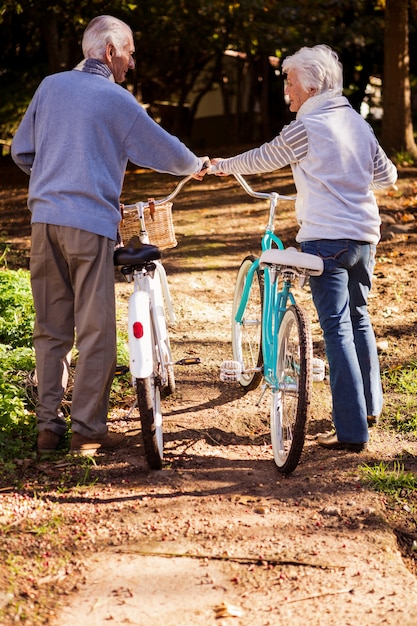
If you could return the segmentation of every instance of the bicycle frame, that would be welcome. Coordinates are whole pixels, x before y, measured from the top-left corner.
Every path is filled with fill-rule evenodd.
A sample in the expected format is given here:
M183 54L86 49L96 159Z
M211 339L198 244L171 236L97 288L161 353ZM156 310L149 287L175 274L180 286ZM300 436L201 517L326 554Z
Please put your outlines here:
M162 302L162 307L165 300L166 309L168 314L169 321L172 326L176 321L175 313L173 307L165 269L160 261L155 261L156 271L158 272L163 294L164 299ZM145 203L140 202L136 204L140 226L140 231L139 235L141 243L149 244L149 238L145 224L144 211ZM175 191L166 198L165 201L169 201L173 196L177 194L190 178L188 177L179 182Z
M130 210L135 223L132 236L132 230L127 229L126 248L123 243L115 251L115 264L121 266L121 272L129 282L133 282L133 291L129 297L128 306L128 326L129 368L136 397L134 406L138 406L142 429L142 436L146 458L151 469L161 469L163 458L163 422L161 398L173 393L175 389L174 365L192 365L200 363L199 358L185 358L174 362L172 359L168 329L176 320L165 270L160 259L160 251L156 245L150 245L145 219L145 209L150 207L150 203L139 202L131 205L123 205L123 209ZM193 177L189 176L181 180L169 196L161 200L151 201L154 206L161 205L168 202L175 197L186 182Z
M166 276L161 270L161 264L159 269L155 260L150 268L134 272L134 290L129 298L128 317L130 368L131 373L134 378L145 378L151 375L153 371L153 355L152 336L159 355L160 376L162 385L166 384L167 374L165 363L164 344L167 338L167 330L165 322L164 309L163 291L159 275Z
M264 302L262 318L262 336L263 371L265 383L274 390L279 390L279 382L275 374L278 351L278 331L289 300L291 304L295 304L295 300L291 290L291 281L283 279L282 290L278 290L279 275L273 268L263 267L264 279ZM269 194L252 191L242 176L236 175L234 176L249 194L258 198L270 200L270 210L268 223L261 241L262 252L275 247L281 250L285 249L283 243L274 233L274 219L277 203L280 197L276 192ZM255 272L259 269L260 259L258 258L253 263L248 273L235 319L236 323L242 323L243 318ZM286 199L294 199L291 195Z
M233 360L223 362L220 369L220 379L224 382L238 382L245 391L253 391L262 384L261 400L268 389L270 396L270 428L272 449L275 463L281 473L291 473L298 464L305 440L305 430L312 390L313 368L312 336L308 315L295 301L291 287L298 276L302 286L309 275L320 275L323 270L323 261L319 257L301 252L292 247L285 249L280 239L273 232L275 209L279 199L293 200L295 198L274 193L260 193L253 190L239 174L234 176L250 196L268 200L270 204L269 220L261 240L262 254L257 258L252 254L247 255L241 263L236 280L232 308L232 342Z
M165 348L167 339L166 310L170 326L175 324L176 320L165 269L160 260L153 260L148 267L133 271L134 290L129 299L128 314L128 332L130 369L133 378L146 378L153 373L153 350L156 348L159 371L153 374L158 374L162 387L166 384L168 376L167 371L167 365L173 365L168 360ZM149 239L145 224L144 211L145 203L139 202L134 205L137 211L139 224L139 238L142 244L149 244ZM177 194L190 177L181 180L174 192L163 201L167 201Z
M279 389L279 383L275 375L275 366L278 350L278 333L281 322L288 305L288 300L291 304L295 304L295 300L291 290L291 282L284 279L282 289L278 290L277 282L279 278L277 272L270 268L266 267L263 269L264 277L264 302L262 318L262 335L263 339L262 346L265 382L275 390ZM242 323L243 316L248 300L254 274L259 268L260 260L256 259L249 270L243 291L241 301L235 317L235 322ZM270 242L281 243L276 236L272 236Z

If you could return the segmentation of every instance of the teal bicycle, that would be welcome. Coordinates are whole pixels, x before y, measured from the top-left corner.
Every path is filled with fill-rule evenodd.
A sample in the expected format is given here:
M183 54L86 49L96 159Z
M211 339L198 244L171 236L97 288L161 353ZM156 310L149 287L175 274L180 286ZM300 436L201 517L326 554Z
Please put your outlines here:
M233 360L224 362L221 367L221 380L225 382L238 382L245 391L254 390L262 384L262 397L268 390L270 394L270 433L275 464L281 473L290 474L297 466L304 446L306 425L312 390L313 374L312 336L308 314L296 303L292 288L297 279L302 287L310 275L321 275L324 263L320 257L300 252L293 248L284 249L283 243L274 232L274 217L279 200L294 200L295 196L284 196L274 193L255 192L239 173L234 177L251 197L270 201L269 218L261 243L262 252L259 258L249 254L241 263L235 286L232 310L232 340ZM324 363L314 359L320 368Z

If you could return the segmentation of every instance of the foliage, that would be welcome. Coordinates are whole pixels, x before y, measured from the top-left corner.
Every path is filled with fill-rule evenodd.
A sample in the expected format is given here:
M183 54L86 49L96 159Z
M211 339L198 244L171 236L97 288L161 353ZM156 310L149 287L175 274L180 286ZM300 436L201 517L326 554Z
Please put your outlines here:
M12 459L17 456L27 455L29 450L33 449L35 422L33 414L27 409L26 384L27 373L34 368L34 355L32 349L22 347L14 348L0 343L0 458L3 462L7 459Z
M384 391L391 397L395 397L395 402L391 408L390 403L385 407L384 412L389 418L391 425L401 432L405 432L409 433L413 432L417 434L417 360L388 369L382 372L382 379L384 387Z
M394 460L392 467L383 462L372 466L364 464L361 469L363 476L372 486L375 490L383 492L391 496L403 498L416 489L417 485L417 478L414 473L405 471L404 464Z
M270 139L288 119L283 96L283 81L279 72L274 72L269 60L272 56L282 58L302 46L325 42L334 47L340 54L345 68L345 82L354 105L359 109L371 71L381 75L383 13L375 3L315 0L282 3L276 1L244 0L227 4L220 0L184 2L164 0L157 7L141 3L132 14L138 47L138 65L137 76L141 80L136 90L153 110L159 101L175 103L181 108L186 104L190 125L201 97L215 84L220 86L226 112L235 106L242 128L234 140L239 141L252 141L255 125L252 118L257 102L261 108L264 139ZM225 50L237 51L232 68L223 54ZM164 46L153 46L149 33L158 41L164 41ZM178 124L168 129L177 133L180 128ZM249 126L249 136L243 136L242 131ZM166 127L170 120L162 119ZM249 78L250 91L246 90ZM249 119L243 117L248 111Z
M13 345L15 347L30 347L32 344L32 335L34 319L34 312L29 273L22 269L16 271L4 269L0 271L0 343Z
M354 106L359 109L370 74L382 76L384 3L378 0L289 0L284 3L277 0L242 0L226 3L222 0L163 0L152 2L61 0L52 4L43 0L4 0L0 7L0 34L2 42L2 54L0 60L0 139L10 141L21 115L40 80L47 74L73 67L80 61L82 32L90 19L100 13L113 14L127 22L134 30L137 52L137 70L132 74L130 88L141 101L149 105L151 113L169 130L183 136L189 135L197 107L203 96L216 84L221 88L225 109L235 101L241 128L246 126L244 97L252 117L257 102L262 108L263 135L275 133L285 121L282 77L271 69L269 57L282 58L302 46L326 42L338 51L344 66L346 91ZM238 51L233 74L227 68L226 50ZM410 47L415 46L414 19L410 23ZM243 91L242 75L249 77L249 93ZM249 119L253 139L254 123ZM176 107L164 108L166 102Z
M30 374L35 370L35 359L32 341L34 314L29 272L23 269L15 270L1 269L0 274L0 459L4 465L16 458L24 458L31 455L34 448L36 436L36 421L34 413L34 407L36 399L36 388ZM112 391L111 401L115 404L126 397L126 387L130 387L130 379L127 375L115 379ZM127 363L129 359L125 333L120 332L118 338L118 357L120 363ZM64 400L63 411L70 402L71 388L70 386Z
M407 167L414 166L416 162L415 158L410 152L402 150L403 151L396 152L392 157L392 159L396 165L403 167Z
M35 424L34 416L30 409L26 391L26 379L30 371L34 369L34 352L32 346L32 336L34 313L29 273L23 269L15 270L1 269L0 274L0 458L4 462L17 456L26 455L33 447Z

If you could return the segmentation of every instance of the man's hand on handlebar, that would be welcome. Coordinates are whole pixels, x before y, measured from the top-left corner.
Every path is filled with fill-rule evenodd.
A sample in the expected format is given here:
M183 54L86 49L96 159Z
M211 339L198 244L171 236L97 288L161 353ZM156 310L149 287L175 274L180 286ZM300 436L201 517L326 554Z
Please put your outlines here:
M211 166L211 163L209 157L202 157L202 161L203 163L202 167L200 171L193 175L193 178L201 181L208 172Z
M230 175L223 172L218 169L218 163L222 160L221 158L209 159L209 157L203 157L202 159L203 165L201 169L198 173L194 174L193 177L194 178L201 181L206 174L213 174L217 176L226 176Z

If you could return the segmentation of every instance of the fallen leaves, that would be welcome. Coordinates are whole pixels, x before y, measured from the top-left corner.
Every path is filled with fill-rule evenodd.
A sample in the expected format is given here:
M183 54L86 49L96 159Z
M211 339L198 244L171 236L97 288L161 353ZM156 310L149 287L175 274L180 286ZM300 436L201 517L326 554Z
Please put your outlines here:
M224 602L214 607L215 617L217 619L221 619L233 617L243 617L244 612L241 608L231 604Z

